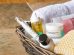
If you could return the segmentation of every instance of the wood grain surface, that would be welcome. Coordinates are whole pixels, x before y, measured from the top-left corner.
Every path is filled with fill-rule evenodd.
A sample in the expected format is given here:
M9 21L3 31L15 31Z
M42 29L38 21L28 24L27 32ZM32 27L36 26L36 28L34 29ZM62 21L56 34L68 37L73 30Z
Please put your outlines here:
M21 42L20 41L19 37L16 35L15 30L16 29L0 29L0 55L28 55L26 52L24 47L23 47Z
M18 4L25 3L25 0L0 0L0 4Z

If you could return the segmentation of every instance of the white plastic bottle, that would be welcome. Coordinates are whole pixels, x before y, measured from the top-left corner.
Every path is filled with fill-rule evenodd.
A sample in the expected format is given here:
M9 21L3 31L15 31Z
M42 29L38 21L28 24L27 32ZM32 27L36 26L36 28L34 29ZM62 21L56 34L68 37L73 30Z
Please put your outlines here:
M39 37L37 33L33 31L29 25L21 19L21 20L17 17L15 18L18 23L22 26L29 35L31 35L33 41L37 44L38 44L38 37Z
M48 38L46 34L43 34L39 36L39 38L40 46L48 50L53 51L54 51L54 49L55 43L54 45L53 40Z

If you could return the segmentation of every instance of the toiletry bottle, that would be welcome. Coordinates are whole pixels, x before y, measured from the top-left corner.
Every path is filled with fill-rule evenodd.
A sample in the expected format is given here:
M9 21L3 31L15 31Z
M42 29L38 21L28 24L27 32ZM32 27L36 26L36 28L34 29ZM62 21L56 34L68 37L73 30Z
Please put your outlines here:
M43 34L39 36L39 38L40 46L48 50L53 51L54 51L54 46L55 46L52 40L53 39L49 39L46 34Z
M31 21L32 28L39 36L40 33L44 33L43 32L42 20L41 21L40 17L36 17L38 18L31 18L30 22Z
M22 26L26 33L27 32L32 38L31 38L37 45L38 43L38 37L39 37L37 33L33 31L31 27L25 22L21 19L17 17L14 19Z

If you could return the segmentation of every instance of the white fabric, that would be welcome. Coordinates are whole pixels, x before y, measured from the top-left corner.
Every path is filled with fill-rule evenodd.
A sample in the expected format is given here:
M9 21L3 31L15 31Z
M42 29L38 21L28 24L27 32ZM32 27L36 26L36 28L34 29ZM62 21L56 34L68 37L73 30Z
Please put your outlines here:
M65 3L59 4L50 5L42 8L36 9L38 10L33 11L32 15L30 19L33 18L38 18L35 16L35 12L36 13L38 17L39 17L46 22L46 23L51 21L51 17L52 18L56 17L70 14L74 13L74 0L70 1L69 1Z
M74 0L70 1L63 4L69 9L69 10L71 14L74 13Z
M33 19L38 18L35 16L37 15L39 17L43 20L43 22L47 23L52 21L52 18L56 18L57 19L56 17L62 16L70 14L73 14L74 12L74 0L70 1L69 1L65 3L59 4L50 5L42 8L36 9L38 10L33 11L32 15L30 19L35 18ZM56 39L53 39L54 43L57 42L58 43L60 41L56 41ZM58 20L60 20L61 21L60 17ZM59 38L58 40L60 40ZM36 15L35 14L36 12Z

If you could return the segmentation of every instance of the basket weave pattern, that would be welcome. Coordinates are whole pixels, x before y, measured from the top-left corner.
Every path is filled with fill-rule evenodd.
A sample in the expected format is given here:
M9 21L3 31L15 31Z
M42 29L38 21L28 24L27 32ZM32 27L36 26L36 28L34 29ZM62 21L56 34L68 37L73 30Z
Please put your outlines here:
M37 45L30 39L26 36L25 35L24 31L23 33L23 28L19 26L20 27L17 27L16 31L19 36L22 43L26 50L26 52L30 54L31 55L56 55L56 54L41 47Z

